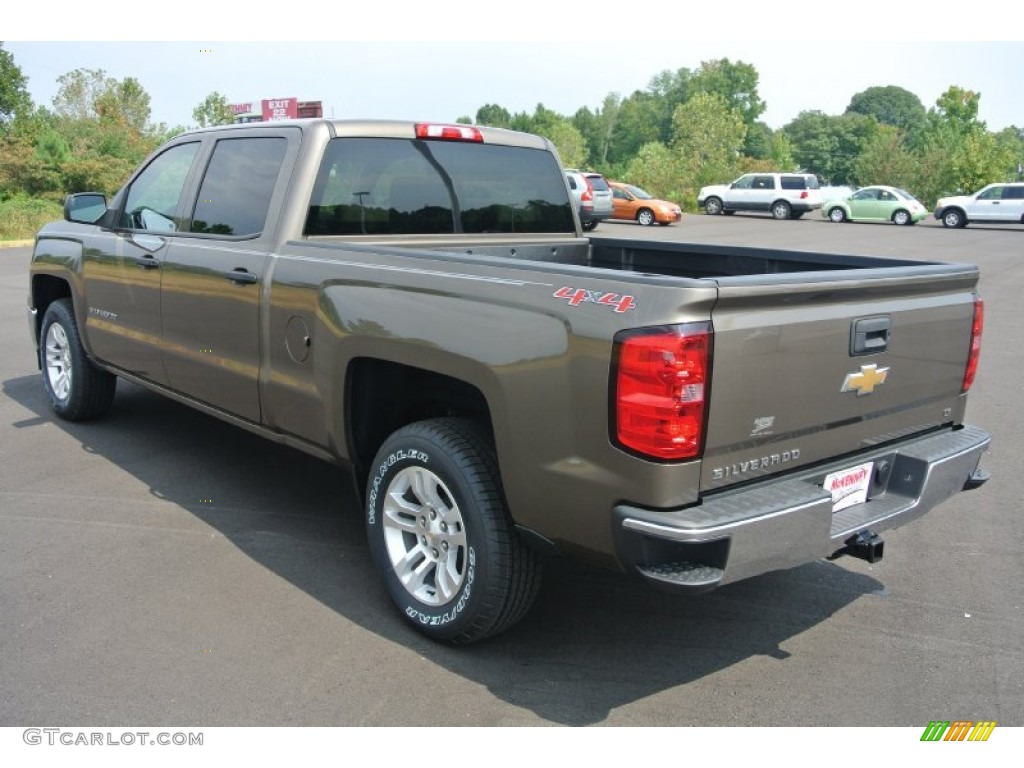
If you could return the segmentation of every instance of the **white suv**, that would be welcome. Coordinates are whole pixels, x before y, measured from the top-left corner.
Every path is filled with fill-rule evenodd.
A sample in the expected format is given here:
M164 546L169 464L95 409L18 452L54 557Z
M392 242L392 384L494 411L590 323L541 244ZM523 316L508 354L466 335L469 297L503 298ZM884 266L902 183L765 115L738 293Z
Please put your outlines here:
M731 214L738 211L770 212L775 219L798 219L805 213L819 209L823 203L818 178L812 174L782 173L750 173L742 176L729 185L716 185L704 187L699 192L697 201L707 214Z
M942 198L938 200L934 213L934 218L943 222L944 226L952 228L963 227L972 222L983 223L1024 223L1024 183L992 183L973 195Z

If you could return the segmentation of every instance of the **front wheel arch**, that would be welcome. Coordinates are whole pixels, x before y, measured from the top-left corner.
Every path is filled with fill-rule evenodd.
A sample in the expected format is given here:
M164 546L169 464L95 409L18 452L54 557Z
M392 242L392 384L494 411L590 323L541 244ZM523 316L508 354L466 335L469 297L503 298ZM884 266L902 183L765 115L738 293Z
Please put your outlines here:
M655 216L653 211L648 208L642 208L637 212L636 221L643 226L649 226L655 223Z
M965 212L959 208L955 207L950 207L942 211L941 219L944 226L948 228L962 228L967 225L968 220Z

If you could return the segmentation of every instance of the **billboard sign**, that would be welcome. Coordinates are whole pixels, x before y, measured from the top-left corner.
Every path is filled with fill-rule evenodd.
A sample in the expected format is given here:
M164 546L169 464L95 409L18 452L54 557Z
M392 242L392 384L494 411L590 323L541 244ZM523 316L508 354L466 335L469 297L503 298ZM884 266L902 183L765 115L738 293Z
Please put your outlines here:
M269 121L295 119L298 115L298 101L296 97L291 98L277 99L263 99L262 105L263 121Z

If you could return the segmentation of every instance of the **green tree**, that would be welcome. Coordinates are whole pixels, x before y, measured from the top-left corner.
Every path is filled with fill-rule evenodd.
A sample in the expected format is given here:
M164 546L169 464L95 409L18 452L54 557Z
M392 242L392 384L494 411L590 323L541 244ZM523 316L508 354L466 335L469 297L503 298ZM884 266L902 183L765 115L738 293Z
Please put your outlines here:
M754 159L764 159L771 156L772 148L772 140L774 133L766 123L759 121L748 127L743 149L743 154Z
M688 82L690 93L702 92L719 95L729 108L739 113L745 125L752 126L765 111L766 103L758 96L758 73L752 65L739 61L733 63L727 58L704 61Z
M854 113L874 117L880 124L894 126L908 136L916 134L923 126L926 114L923 104L915 94L897 85L871 87L854 95L846 109L846 113Z
M683 201L682 190L679 182L682 176L682 170L679 155L660 142L651 142L642 146L626 167L624 177L630 182L642 187L657 198Z
M3 49L3 43L0 41L0 130L6 132L7 125L18 116L31 111L31 100L26 88L27 80L10 52Z
M776 170L785 171L795 170L797 166L792 150L791 142L784 132L780 131L776 131L772 133L770 148L770 156L772 168Z
M54 109L57 116L70 121L82 121L100 119L122 123L140 133L147 132L151 112L149 95L135 78L128 77L121 81L107 75L106 71L80 68L57 77L58 90L53 100Z
M192 115L199 127L204 127L233 124L235 116L226 96L214 91L207 95L203 101L193 109Z
M588 159L588 149L585 139L577 128L569 120L562 119L548 124L542 133L555 145L563 165L567 167L585 167Z
M1021 175L1017 168L1024 167L1024 130L1015 126L1010 126L995 134L995 139L1000 152L1007 158L1008 164L1001 179L1019 179Z
M698 91L684 104L677 107L673 117L673 136L671 149L678 158L681 175L679 190L686 199L694 198L700 187L713 183L720 183L736 175L747 129L740 111L729 106L725 99L717 94Z
M907 147L902 134L896 126L889 124L879 126L877 131L864 144L854 164L852 182L861 185L882 184L910 189L917 177L917 159Z
M501 106L496 104L486 104L477 110L476 115L475 124L495 127L506 128L510 127L511 123L511 115L508 110Z
M919 166L917 188L923 200L930 203L939 197L951 194L969 193L992 181L1007 177L1008 166L1013 162L1006 143L998 142L978 118L980 98L979 93L952 84L936 101L935 106L928 111L925 124L915 148Z
M843 185L854 183L854 166L862 148L877 130L878 124L875 118L853 113L832 117L819 111L804 111L782 128L791 143L793 156L800 167L821 177L826 184Z
M606 162L613 164L625 163L637 155L641 147L652 142L667 144L671 136L671 130L662 131L663 115L666 103L662 98L651 92L636 91L620 103L615 122L611 129L611 135L606 154ZM670 118L666 124L670 127Z

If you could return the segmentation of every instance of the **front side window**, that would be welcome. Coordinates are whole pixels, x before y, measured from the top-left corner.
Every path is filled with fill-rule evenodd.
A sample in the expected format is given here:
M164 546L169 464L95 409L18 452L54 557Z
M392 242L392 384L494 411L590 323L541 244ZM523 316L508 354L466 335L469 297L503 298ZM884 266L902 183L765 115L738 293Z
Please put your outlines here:
M860 201L877 200L879 196L879 190L875 189L864 189L855 193L852 199Z
M1001 199L1003 191L1003 186L995 186L981 192L978 196L978 200L994 200Z
M755 178L751 175L745 175L736 180L732 185L732 188L737 189L751 189Z
M120 225L125 228L158 232L173 232L181 230L181 222L176 216L181 195L200 143L190 142L173 146L158 156L136 177L128 191L125 206L121 215Z
M192 216L191 232L233 236L253 236L262 232L269 208L270 201L283 161L288 141L282 137L249 137L218 140L203 179Z
M563 177L552 153L540 150L478 143L347 137L330 141L316 181L305 228L306 235L385 235L475 233L572 233L575 225Z

